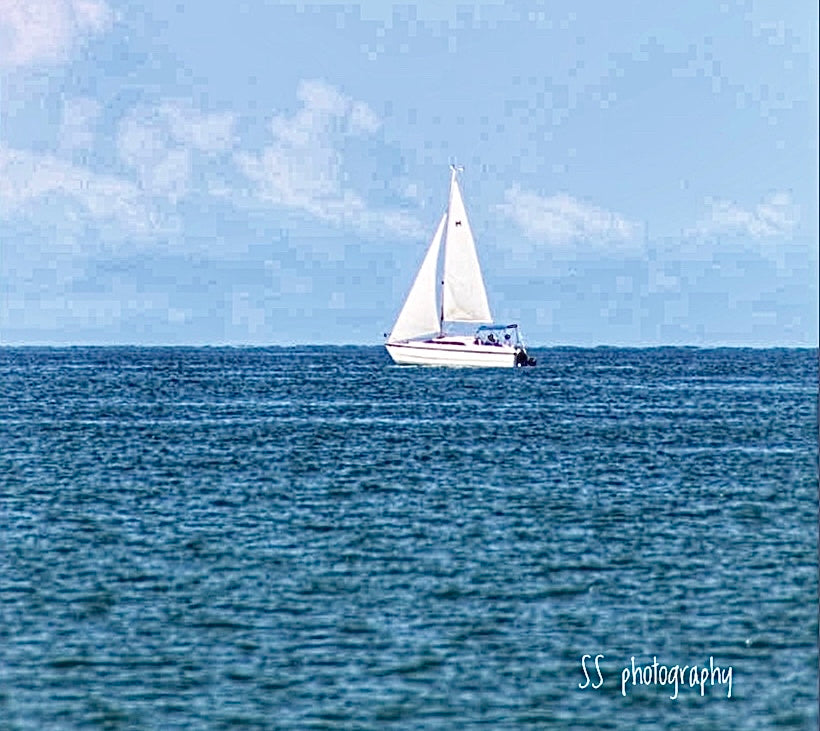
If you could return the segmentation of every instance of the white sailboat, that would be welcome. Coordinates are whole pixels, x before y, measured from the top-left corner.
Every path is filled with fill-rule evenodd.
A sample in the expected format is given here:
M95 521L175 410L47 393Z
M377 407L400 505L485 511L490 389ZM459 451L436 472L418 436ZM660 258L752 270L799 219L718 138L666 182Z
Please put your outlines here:
M457 179L458 167L452 166L448 207L441 219L413 284L386 343L386 349L395 363L402 365L422 365L496 367L511 367L535 364L535 359L528 356L520 338L517 324L494 326L472 234ZM457 334L467 327L479 327L471 334ZM443 274L439 275L439 258L443 258Z

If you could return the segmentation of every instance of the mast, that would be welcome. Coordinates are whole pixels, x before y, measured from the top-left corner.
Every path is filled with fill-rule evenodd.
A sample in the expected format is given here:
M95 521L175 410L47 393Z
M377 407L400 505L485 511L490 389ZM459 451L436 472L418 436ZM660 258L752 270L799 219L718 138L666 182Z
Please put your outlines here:
M463 166L450 163L451 175L451 179L448 197L447 218L449 220L450 211L452 203L453 189L455 184L457 173L464 170ZM440 282L440 321L439 336L444 336L444 288L445 284L444 273L444 267L442 267L442 276ZM442 248L446 250L447 242L446 237Z

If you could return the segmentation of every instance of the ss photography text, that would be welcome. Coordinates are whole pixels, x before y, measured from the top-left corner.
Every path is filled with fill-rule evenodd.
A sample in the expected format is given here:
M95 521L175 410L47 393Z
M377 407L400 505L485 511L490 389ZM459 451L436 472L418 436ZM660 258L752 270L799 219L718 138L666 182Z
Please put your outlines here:
M686 687L693 688L699 687L700 695L704 696L706 685L727 685L727 699L732 697L733 666L722 668L714 663L713 656L710 656L708 666L688 665L677 664L670 666L660 664L654 655L652 664L636 665L634 655L629 665L623 667L620 676L622 696L626 696L629 688L641 685L656 685L674 687L669 699L676 700L679 696L679 690ZM605 656L599 653L594 656L585 653L581 658L581 666L585 680L578 685L580 689L592 688L596 690L604 686L604 678L599 663Z

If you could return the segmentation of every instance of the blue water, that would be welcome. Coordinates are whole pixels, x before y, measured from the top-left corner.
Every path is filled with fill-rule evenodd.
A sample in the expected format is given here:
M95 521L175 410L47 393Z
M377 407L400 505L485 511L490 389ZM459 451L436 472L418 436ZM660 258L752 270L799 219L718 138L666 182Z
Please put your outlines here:
M818 593L817 352L813 350L541 349L538 368L506 371L395 368L381 348L163 349L4 349L0 351L0 729L128 728L533 729L547 728L812 729L817 728ZM733 684L695 686L647 685L621 684L633 656L637 665L731 667ZM584 688L583 655L592 682Z

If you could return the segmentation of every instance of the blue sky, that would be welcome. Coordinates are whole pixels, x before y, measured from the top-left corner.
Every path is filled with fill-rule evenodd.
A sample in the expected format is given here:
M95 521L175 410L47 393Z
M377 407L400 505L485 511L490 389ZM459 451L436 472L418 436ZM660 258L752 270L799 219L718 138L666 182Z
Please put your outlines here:
M0 342L7 344L206 344L379 343L396 316L446 202L450 161L464 164L463 187L496 320L519 322L529 343L540 345L818 345L818 15L810 2L426 3L180 2L99 0L0 0Z

